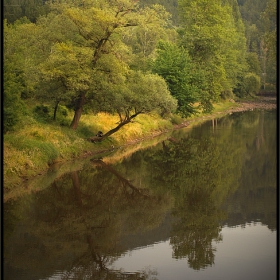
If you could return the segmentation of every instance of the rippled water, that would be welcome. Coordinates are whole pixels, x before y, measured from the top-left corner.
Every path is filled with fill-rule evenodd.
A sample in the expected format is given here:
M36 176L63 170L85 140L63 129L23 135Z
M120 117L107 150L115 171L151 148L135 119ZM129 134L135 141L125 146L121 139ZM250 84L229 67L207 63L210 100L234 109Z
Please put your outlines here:
M88 159L81 163L74 162L49 171L46 176L26 184L18 195L4 197L4 279L161 279L225 279L234 280L263 279L268 280L276 279L277 260L276 255L277 202L276 179L276 111L253 111L233 114L217 120L211 120L193 128L184 128L153 142L153 147L132 150L120 149L99 158Z

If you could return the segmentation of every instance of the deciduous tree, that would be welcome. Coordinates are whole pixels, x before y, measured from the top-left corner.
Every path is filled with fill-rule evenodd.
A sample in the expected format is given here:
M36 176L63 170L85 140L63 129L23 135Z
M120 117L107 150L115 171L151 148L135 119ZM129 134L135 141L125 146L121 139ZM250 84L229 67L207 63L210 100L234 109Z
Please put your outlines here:
M233 11L237 7L226 1L222 5L221 1L214 0L208 1L204 0L194 1L179 0L179 14L181 22L181 27L179 31L182 46L187 49L192 59L199 69L203 72L206 82L204 86L202 99L208 103L210 111L212 102L217 101L223 92L229 92L234 88L237 83L237 78L244 69L245 63L245 40L244 27L242 30L242 23L235 11L235 15Z
M137 26L145 27L152 30L149 26L163 21L160 17L162 10L157 7L138 9L137 1L127 0L105 1L100 2L89 0L82 3L69 3L65 1L54 1L50 6L54 14L53 18L59 17L66 17L70 24L68 36L61 37L61 42L52 44L50 56L43 64L43 72L49 80L62 83L65 88L61 95L71 96L71 103L75 112L71 127L76 130L84 106L90 106L99 111L118 112L122 126L140 113L149 112L158 106L168 110L173 110L175 105L162 79L156 76L146 75L129 70L129 58L130 48L122 40L124 30ZM65 30L65 25L61 21L57 27L61 33L61 29ZM160 98L158 95L159 91L153 88L156 83L162 90ZM149 92L145 91L146 83L151 87ZM166 103L163 107L161 100ZM133 77L138 76L138 80ZM172 107L167 108L167 104Z
M184 117L190 116L192 114L196 111L195 108L194 103L199 101L200 89L198 85L198 79L199 73L197 73L195 68L187 52L183 47L179 47L174 44L165 42L160 42L158 46L157 52L158 54L153 64L153 71L163 77L167 83L170 91L173 96L177 99L178 103L178 112Z

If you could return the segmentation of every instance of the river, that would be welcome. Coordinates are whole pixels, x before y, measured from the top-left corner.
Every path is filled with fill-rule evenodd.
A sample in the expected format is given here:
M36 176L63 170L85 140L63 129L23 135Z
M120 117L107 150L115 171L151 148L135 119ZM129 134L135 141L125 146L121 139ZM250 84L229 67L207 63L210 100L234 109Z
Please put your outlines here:
M116 149L110 153L52 169L39 179L24 185L17 195L4 197L3 231L4 249L3 280L76 279L137 279L180 280L185 279L276 280L277 262L277 187L276 178L277 174L276 110L264 111L255 110L236 113L189 128L178 129L149 146L127 153L123 150Z

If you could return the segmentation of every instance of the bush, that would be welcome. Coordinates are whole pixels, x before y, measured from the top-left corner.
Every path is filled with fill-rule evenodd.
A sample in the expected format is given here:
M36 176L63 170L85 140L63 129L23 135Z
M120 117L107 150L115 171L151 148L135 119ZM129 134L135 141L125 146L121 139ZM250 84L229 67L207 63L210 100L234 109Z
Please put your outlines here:
M19 119L18 112L14 110L11 108L5 108L4 106L4 111L3 130L4 134L8 132L9 131L13 131L15 125L18 123Z
M170 121L172 122L170 123L177 125L182 123L183 122L183 118L181 116L177 115L174 115L172 116Z
M13 131L15 126L19 121L20 120L20 116L24 110L24 105L20 98L20 93L22 89L22 88L19 83L18 83L14 74L7 73L7 69L4 69L4 81L3 104L3 130L4 134L8 132L9 131Z
M34 117L39 121L44 121L42 122L49 121L50 121L51 118L50 113L51 110L50 110L49 106L43 105L38 105L33 109Z
M233 99L234 96L232 90L224 90L220 95L220 97L224 100Z
M260 82L260 77L257 75L253 73L249 73L245 76L244 80L244 84L245 90L249 95L258 93L259 92L261 83Z

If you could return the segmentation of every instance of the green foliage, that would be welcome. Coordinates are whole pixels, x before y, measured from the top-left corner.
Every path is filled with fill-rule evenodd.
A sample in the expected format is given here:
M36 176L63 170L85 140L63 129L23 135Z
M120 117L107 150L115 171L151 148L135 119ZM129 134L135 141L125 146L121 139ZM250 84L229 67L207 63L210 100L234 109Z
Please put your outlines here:
M176 26L178 25L178 1L176 0L142 0L141 2L140 0L140 5L147 6L154 4L159 4L165 7L166 11L170 13L172 17L171 18L172 23Z
M172 124L173 124L177 125L182 123L184 119L180 116L176 114L173 114L170 120Z
M258 54L254 52L248 52L246 58L248 66L248 72L255 73L257 75L259 75L261 72L260 62L258 58Z
M262 37L264 44L263 48L261 44L261 50L262 72L264 73L263 82L265 88L267 83L274 84L276 88L277 80L277 65L276 67L277 61L277 53L276 49L277 41L276 33L277 27L276 28L277 16L277 12L276 10L277 4L276 0L268 0L266 7L264 11L261 15L261 19L264 27L264 33Z
M69 110L74 110L77 123L83 112L92 113L104 112L117 113L121 121L142 113L157 111L164 116L175 110L183 117L195 113L197 104L206 112L213 110L213 103L223 99L232 98L232 93L243 96L257 92L258 78L250 74L261 75L261 82L263 89L269 84L273 89L276 78L275 41L275 0L270 0L263 3L257 2L255 9L251 9L253 2L247 1L239 2L242 12L240 14L236 0L187 1L179 0L180 27L176 29L172 25L168 11L177 6L177 1L145 1L141 3L132 0L104 1L87 0L82 3L65 0L46 3L28 0L19 0L20 7L15 8L14 19L4 19L4 133L11 131L21 124L34 121L31 116L26 118L25 106L32 100L36 105L43 104L49 108L49 112L37 111L34 116L39 121L50 122L54 119L63 126L70 125ZM246 15L246 32L248 47L255 50L246 56L245 28L241 16ZM5 0L5 18L9 13L14 1ZM263 12L259 20L254 19L258 10ZM246 11L245 7L250 7L251 11ZM158 4L165 4L166 8ZM256 52L262 56L257 57Z
M268 1L269 0L262 1L264 0L253 0L255 1L250 0L246 0L244 1L238 1L239 3L239 7L242 17L244 20L244 21L249 23L250 24L254 23L257 24L257 25L258 30L261 26L260 16L261 12L265 9L266 4Z
M204 80L202 91L203 95L201 98L204 102L208 111L211 107L210 103L217 102L222 93L232 91L239 83L238 78L241 77L246 69L245 55L246 51L246 44L244 27L235 1L223 1L222 5L220 1L213 0L209 1L202 0L196 1L183 1L179 1L181 25L179 31L181 45L187 49L193 61L203 74Z
M50 106L42 105L37 105L33 110L35 119L38 121L43 122L49 122L51 119L51 114L50 116L51 111Z
M132 71L128 77L127 84L129 90L128 95L124 97L125 101L129 101L130 97L132 98L131 103L129 102L126 106L130 106L135 109L136 112L148 113L158 109L161 114L173 112L176 109L177 103L175 99L171 96L169 91L163 78L157 75L151 74L147 74L145 75L140 72Z
M247 48L248 52L254 52L258 54L258 58L261 68L260 73L255 73L259 75L262 73L261 80L262 87L265 89L266 83L270 83L276 85L276 60L277 62L276 55L276 14L277 0L267 0L263 1L257 0L255 1L248 0L240 2L240 9L242 17L246 27ZM249 70L249 72L255 72L250 70Z
M158 105L169 111L175 109L171 101L171 107L167 108L167 101L164 97L165 106L153 97L156 90L151 90L151 97L147 96L148 92L142 94L143 99L141 102L136 96L137 87L146 88L138 81L147 82L142 79L137 81L130 78L132 72L129 66L133 64L129 55L134 57L134 63L139 59L147 59L152 53L159 38L164 35L165 20L169 17L163 7L157 5L140 9L134 1L124 0L116 2L106 1L101 2L89 1L81 5L71 5L67 2L54 2L50 4L51 12L45 17L41 17L38 24L52 43L46 46L50 49L49 56L38 65L42 90L37 96L41 101L57 104L61 104L73 109L75 113L71 126L76 129L83 109L94 112L117 112L121 114L127 114L133 109L135 113L153 111ZM164 96L166 91L159 83ZM127 81L136 83L130 87ZM136 95L130 99L127 95ZM153 80L159 80L155 76ZM139 109L140 105L145 107ZM141 69L145 71L141 64Z
M4 0L4 18L10 23L12 23L19 19L19 18L26 17L32 22L35 22L38 17L47 13L48 11L48 6L44 3L47 1L43 0Z
M13 130L15 126L19 121L21 117L22 113L24 109L24 105L20 98L22 87L16 74L14 73L9 73L5 70L7 69L4 65L4 80L3 107L3 132L5 133Z
M250 95L255 94L259 92L260 88L260 77L257 75L253 73L249 73L245 76L244 80L244 84L245 90L249 96Z
M184 117L190 116L192 114L196 112L194 105L195 102L199 101L199 96L200 90L196 82L196 75L199 75L199 73L195 73L195 69L187 52L184 48L179 47L174 44L165 42L159 42L157 52L157 56L153 64L153 71L163 77L167 83L169 89L172 95L177 99L178 103L178 107L177 111Z
M19 53L15 50L21 50L15 38L18 35L15 31L12 26L8 25L6 20L4 20L4 65L3 69L4 71L3 80L4 84L3 99L3 132L6 133L15 129L16 125L19 124L26 110L24 102L20 99L27 86L28 81L25 80L24 65L24 57Z
M235 95L240 98L245 98L252 95L256 94L260 91L261 85L261 83L260 76L259 76L254 73L248 73L243 77L242 77L241 81L236 88L234 92Z
M36 67L40 60L44 59L45 56L43 51L37 49L38 39L40 42L40 33L41 31L39 27L32 23L21 21L16 22L14 25L8 24L5 20L4 25L4 61L6 66L5 71L7 73L16 73L23 89L22 90L22 94L25 97L30 97L34 94L36 86L38 82L38 72Z
M44 114L48 114L50 111L49 107L44 105L42 105L38 106L40 105L36 106L34 109L34 112L40 115L43 113Z
M246 29L247 46L247 50L250 52L256 52L256 54L259 50L259 48L260 40L259 31L256 25L256 24L247 25L249 24L247 22Z
M139 24L131 29L125 29L123 32L123 42L129 46L131 50L131 59L129 62L130 68L140 70L146 72L150 70L150 61L154 59L157 43L161 40L172 40L172 38L176 37L176 32L174 28L170 25L169 20L170 16L161 5L156 4L156 5L147 6L146 4L143 10L143 14L145 14L145 18L140 21Z
M38 122L47 124L48 123L56 123L62 126L69 126L70 122L70 119L68 118L69 110L64 106L58 105L56 109L56 117L54 120L53 110L54 110L52 106L50 105L41 104L35 106L32 111L34 119Z
M233 91L231 90L226 90L222 92L221 93L221 98L224 100L228 100L233 98L234 96Z

